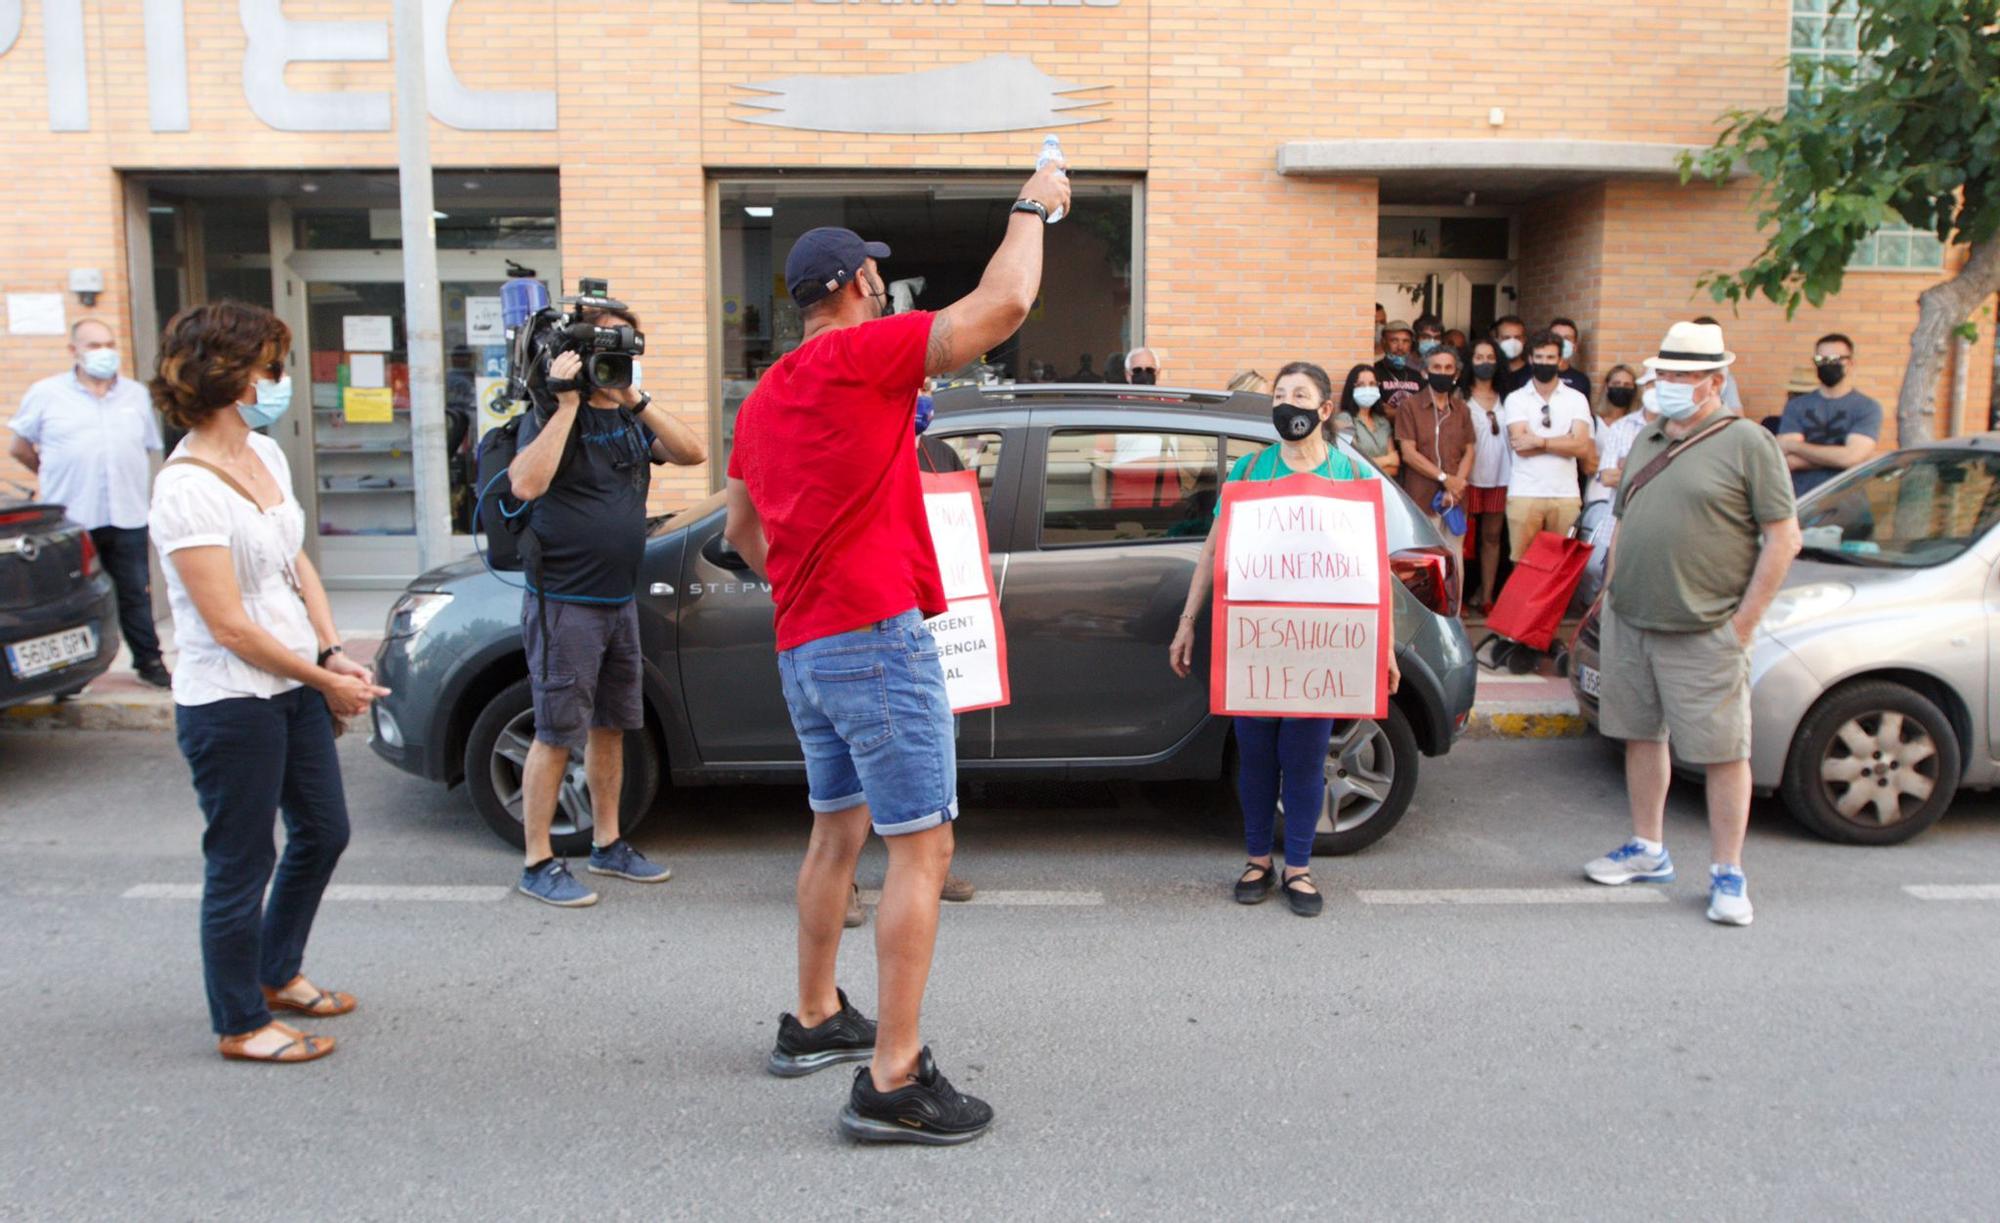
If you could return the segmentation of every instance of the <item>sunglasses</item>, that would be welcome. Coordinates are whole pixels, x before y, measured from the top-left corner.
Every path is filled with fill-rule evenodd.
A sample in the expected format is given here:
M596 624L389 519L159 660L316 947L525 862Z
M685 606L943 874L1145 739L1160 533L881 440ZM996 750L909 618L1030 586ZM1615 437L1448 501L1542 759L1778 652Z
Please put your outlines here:
M1500 436L1502 432L1499 417L1498 411L1487 411L1486 413L1493 436Z
M1541 427L1545 429L1552 428L1553 423L1552 416L1552 405L1545 404L1541 411Z
M1844 356L1833 356L1815 355L1814 364L1819 367L1826 367L1846 364L1851 358Z

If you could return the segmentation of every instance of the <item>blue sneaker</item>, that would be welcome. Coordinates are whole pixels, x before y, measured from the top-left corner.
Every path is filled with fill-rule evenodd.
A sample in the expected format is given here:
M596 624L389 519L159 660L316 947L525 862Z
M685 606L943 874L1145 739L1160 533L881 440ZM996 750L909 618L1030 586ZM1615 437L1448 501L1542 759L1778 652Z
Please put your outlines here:
M651 862L621 837L609 846L593 847L586 869L589 873L615 877L642 883L659 883L667 881L671 876L671 869Z
M1664 847L1655 856L1634 840L1587 864L1584 869L1586 876L1597 883L1616 886L1634 882L1663 883L1671 882L1676 876L1670 855Z
M558 907L586 907L596 904L598 896L575 880L563 859L551 858L535 867L524 869L518 890L536 900Z
M1710 900L1707 916L1714 923L1748 927L1753 922L1753 908L1747 897L1747 885L1744 875L1735 870L1712 870Z

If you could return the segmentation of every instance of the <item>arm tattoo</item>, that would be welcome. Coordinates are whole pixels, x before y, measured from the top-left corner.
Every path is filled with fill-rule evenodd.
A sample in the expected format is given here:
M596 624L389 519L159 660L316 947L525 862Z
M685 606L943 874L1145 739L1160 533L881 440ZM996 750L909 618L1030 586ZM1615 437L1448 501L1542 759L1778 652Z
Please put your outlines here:
M926 372L930 374L942 374L955 367L952 358L952 343L954 326L951 314L948 310L936 314L933 318L929 335L926 358Z

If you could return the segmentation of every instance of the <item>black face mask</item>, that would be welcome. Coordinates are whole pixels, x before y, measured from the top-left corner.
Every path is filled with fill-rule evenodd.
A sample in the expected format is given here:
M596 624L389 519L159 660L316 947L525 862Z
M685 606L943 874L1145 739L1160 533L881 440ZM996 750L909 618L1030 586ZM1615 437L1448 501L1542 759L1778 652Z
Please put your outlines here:
M1606 393L1607 402L1613 406L1622 409L1629 408L1634 401L1636 388L1622 386L1608 387Z
M1549 363L1531 362L1529 367L1534 381L1542 383L1556 382L1560 372L1559 364Z
M1427 373L1427 384L1432 391L1441 394L1448 393L1456 387L1457 379L1454 375L1435 372Z
M1497 364L1493 362L1479 362L1472 365L1472 374L1475 379L1481 381L1492 381L1497 371Z
M1279 403L1273 405L1273 420L1280 437L1287 441L1296 442L1306 439L1321 422L1317 410Z
M1816 374L1819 381L1824 387L1830 388L1840 383L1846 376L1846 363L1837 363L1816 366Z
M1157 369L1141 367L1139 368L1131 368L1127 371L1129 383L1135 385L1156 385L1158 374Z

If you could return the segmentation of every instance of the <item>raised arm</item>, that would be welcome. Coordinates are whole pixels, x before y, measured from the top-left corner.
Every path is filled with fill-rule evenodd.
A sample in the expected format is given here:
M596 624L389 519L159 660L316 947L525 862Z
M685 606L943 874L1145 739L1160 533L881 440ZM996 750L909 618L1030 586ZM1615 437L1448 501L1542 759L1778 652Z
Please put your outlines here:
M926 360L926 372L937 375L957 369L987 353L1011 336L1025 321L1040 290L1045 225L1039 216L1025 212L1010 212L1005 237L974 291L933 316ZM1070 187L1064 170L1053 164L1036 172L1019 197L1040 204L1052 213L1070 206Z

